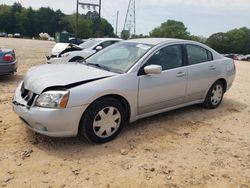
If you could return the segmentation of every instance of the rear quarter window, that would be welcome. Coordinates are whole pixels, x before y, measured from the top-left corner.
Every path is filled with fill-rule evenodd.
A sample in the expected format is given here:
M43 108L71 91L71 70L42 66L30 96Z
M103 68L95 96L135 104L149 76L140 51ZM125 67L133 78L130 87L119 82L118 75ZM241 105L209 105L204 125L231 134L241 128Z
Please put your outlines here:
M213 60L213 56L211 52L204 48L196 45L188 45L190 44L186 45L187 55L189 64L192 65L201 63L209 61L212 61Z

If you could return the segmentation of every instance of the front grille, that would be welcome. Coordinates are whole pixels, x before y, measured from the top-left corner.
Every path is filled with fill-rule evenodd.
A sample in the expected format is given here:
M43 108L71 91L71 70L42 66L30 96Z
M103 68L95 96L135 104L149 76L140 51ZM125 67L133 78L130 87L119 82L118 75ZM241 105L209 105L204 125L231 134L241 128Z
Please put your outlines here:
M28 94L29 90L25 89L24 84L24 82L21 87L21 97L24 98L26 98L24 97Z
M37 97L37 94L36 94L29 90L25 89L24 84L24 82L21 87L21 97L27 102L27 106L32 106L36 97Z

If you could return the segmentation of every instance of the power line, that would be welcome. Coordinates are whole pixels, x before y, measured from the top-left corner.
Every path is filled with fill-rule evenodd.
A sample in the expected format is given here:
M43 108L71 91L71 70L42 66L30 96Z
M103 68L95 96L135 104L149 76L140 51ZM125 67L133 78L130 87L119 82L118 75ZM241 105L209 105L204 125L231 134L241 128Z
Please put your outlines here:
M79 0L77 0L76 16L76 32L75 34L77 38L78 36L78 26L79 22L78 21L79 17L78 13L79 15L79 7L80 5L83 9L87 8L89 11L92 7L93 8L95 12L97 7L99 8L99 28L101 24L101 16L102 2L103 1L99 0L99 3L89 3L79 2Z

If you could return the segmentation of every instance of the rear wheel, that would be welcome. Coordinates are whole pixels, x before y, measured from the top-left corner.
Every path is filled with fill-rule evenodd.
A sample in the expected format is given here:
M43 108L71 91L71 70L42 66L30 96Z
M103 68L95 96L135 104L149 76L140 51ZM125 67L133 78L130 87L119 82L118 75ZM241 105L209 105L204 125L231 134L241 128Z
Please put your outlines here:
M220 104L223 98L224 92L225 91L223 83L220 81L218 81L214 83L208 92L205 100L203 104L204 107L209 109L213 109L218 107Z
M104 98L100 100L91 105L87 110L81 120L80 125L80 134L87 138L89 140L98 143L102 143L107 142L115 138L121 131L125 123L125 110L122 104L118 100L111 98Z

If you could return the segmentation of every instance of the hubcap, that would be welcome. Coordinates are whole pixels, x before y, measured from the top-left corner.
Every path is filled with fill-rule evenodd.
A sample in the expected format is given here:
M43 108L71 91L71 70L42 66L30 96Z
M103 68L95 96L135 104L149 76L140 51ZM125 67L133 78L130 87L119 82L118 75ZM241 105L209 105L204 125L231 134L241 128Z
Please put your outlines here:
M105 138L112 136L118 129L120 125L121 121L121 115L119 111L119 110L114 107L105 107L104 109L100 110L94 118L93 127L94 132L98 137Z
M211 98L211 101L214 106L216 105L221 101L223 93L223 89L221 85L217 85L213 88Z

